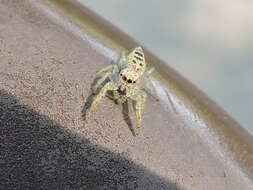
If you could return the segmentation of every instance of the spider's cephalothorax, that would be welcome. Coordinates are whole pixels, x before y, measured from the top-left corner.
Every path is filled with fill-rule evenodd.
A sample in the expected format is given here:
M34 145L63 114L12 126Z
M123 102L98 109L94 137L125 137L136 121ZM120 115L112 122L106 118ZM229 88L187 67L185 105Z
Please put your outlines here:
M120 60L115 64L110 65L105 67L100 70L95 74L95 78L100 78L93 87L92 90L96 95L88 111L88 115L90 116L102 99L104 97L108 95L109 96L119 103L123 103L129 99L135 102L134 107L137 123L135 134L138 135L141 129L142 111L143 113L146 97L146 93L142 90L143 84L147 87L156 95L156 92L154 87L150 81L149 76L154 69L152 68L146 71L146 64L145 60L144 53L141 47L138 47L133 50L127 55L123 53ZM98 92L99 88L101 90ZM101 85L104 84L104 86Z

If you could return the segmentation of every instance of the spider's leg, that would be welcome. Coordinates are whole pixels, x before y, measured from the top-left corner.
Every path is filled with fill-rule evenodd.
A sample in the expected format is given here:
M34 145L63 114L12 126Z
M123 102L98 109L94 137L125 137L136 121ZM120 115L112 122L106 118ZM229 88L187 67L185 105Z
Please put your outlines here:
M96 83L92 88L92 92L95 93L96 93L99 88L100 88L102 84L112 73L113 72L106 72Z
M97 78L99 76L104 72L111 70L114 66L114 64L111 64L102 68L94 74L93 79Z
M146 99L146 93L142 91L139 91L134 94L130 95L130 97L128 97L134 101L134 107L136 119L136 130L135 134L136 136L140 134L141 128L142 116L143 110L144 112L144 107Z
M148 77L145 77L144 80L144 84L148 89L153 97L158 101L159 101L158 95L156 90L153 84Z
M121 61L124 63L127 59L127 52L123 51L121 54Z
M121 71L122 67L123 69L125 64L126 64L127 58L127 52L124 52L124 50L121 54L120 60L117 62L118 66Z
M95 109L97 106L106 95L107 91L112 90L116 89L115 88L112 82L108 82L101 90L96 96L93 101L89 109L88 110L88 117L92 117L91 116L95 110Z
M155 68L153 67L149 69L144 73L144 77L145 75L146 77L150 75L151 73L155 71Z

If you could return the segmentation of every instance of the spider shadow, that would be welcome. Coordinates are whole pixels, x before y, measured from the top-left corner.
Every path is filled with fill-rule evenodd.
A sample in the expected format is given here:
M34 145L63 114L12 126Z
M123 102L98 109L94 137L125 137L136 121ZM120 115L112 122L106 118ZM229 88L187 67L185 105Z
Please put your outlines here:
M128 101L127 101L123 103L122 106L122 112L123 118L128 126L130 130L134 137L135 135L136 137L136 134L133 127L133 124L130 118L129 112L129 108Z
M101 90L108 81L109 83L109 78L108 78L104 81L102 83L98 89L94 90L93 90L96 84L101 77L98 77L94 79L91 85L90 90L91 91L87 98L85 98L85 103L82 110L82 117L85 121L87 118L87 113L91 106L97 94L99 94ZM127 102L122 103L122 112L123 118L126 123L134 137L135 136L136 136L133 126L133 124L130 118L129 111L128 101L125 101ZM115 99L112 91L108 91L106 95L106 97L113 101L114 103L118 105L119 103Z
M90 93L90 95L86 98L85 99L85 103L82 110L82 116L83 120L86 120L87 118L87 113L92 104L93 101L95 97L95 94L94 93Z
M101 80L101 77L96 77L93 81L90 87L90 92L88 96L86 97L84 97L85 103L82 110L82 117L85 121L87 118L87 113L91 106L97 94L99 94L101 90L104 86L109 80L109 78L102 82L102 83L98 89L94 90L94 88L97 83L100 78Z

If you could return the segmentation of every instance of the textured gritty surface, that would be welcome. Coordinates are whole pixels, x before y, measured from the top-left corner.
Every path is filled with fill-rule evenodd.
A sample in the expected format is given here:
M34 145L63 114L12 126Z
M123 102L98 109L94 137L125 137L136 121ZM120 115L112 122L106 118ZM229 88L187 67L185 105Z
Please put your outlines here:
M106 98L98 108L92 120L85 121L82 114L84 104L83 95L88 96L92 73L111 62L111 60L103 56L86 41L81 40L33 7L26 1L1 1L0 2L0 127L0 189L218 189L248 189L248 187L226 163L217 159L212 152L195 132L193 128L201 127L197 122L187 121L172 106L165 109L161 102L157 103L149 96L144 117L142 134L137 138L133 136L121 113L121 106L115 104Z

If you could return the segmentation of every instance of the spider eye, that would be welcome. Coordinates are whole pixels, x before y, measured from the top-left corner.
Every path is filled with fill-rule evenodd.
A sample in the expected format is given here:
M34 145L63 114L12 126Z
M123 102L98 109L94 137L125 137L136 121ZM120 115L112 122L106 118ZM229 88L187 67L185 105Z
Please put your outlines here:
M140 62L140 66L143 66L142 62L141 64Z
M132 83L132 80L130 79L129 78L127 82L129 83Z
M133 81L133 83L136 83L136 81Z
M120 73L120 76L122 76L122 73Z
M124 75L122 78L125 82L127 79Z

